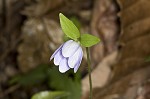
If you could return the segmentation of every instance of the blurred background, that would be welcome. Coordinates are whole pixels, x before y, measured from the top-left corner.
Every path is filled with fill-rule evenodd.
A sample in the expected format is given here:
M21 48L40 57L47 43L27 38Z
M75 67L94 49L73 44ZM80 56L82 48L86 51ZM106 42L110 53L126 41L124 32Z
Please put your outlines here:
M89 87L87 67L85 50L83 47L84 55L82 63L77 73L75 75L72 70L70 70L64 74L59 73L58 67L54 66L53 61L49 61L49 59L52 54L61 44L67 40L67 38L62 31L59 22L59 13L63 13L67 17L74 22L75 25L80 29L81 33L89 33L98 37L102 40L100 43L90 49L90 53L92 61L92 71L93 93L93 99L150 99L150 11L150 0L0 0L0 99L89 99Z

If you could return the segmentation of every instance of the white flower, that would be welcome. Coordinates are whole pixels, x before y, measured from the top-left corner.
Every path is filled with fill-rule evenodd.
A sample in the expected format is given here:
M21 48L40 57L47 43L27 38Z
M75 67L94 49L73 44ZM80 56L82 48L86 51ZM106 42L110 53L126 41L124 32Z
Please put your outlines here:
M51 61L54 57L54 63L57 67L59 64L59 71L62 73L64 73L71 68L74 68L74 73L76 73L81 63L82 58L83 56L83 52L81 47L80 44L72 40L70 40L66 42L59 47L53 54L50 59Z

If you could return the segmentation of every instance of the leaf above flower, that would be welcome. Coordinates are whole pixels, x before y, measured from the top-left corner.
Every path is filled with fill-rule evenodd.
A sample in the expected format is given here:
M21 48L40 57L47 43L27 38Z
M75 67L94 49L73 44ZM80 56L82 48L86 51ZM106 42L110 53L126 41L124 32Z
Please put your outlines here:
M100 42L100 39L98 37L88 34L82 34L80 40L81 45L85 47L90 47Z
M70 38L74 40L76 40L80 37L80 33L78 29L74 24L72 21L71 21L61 13L59 15L61 27L64 33Z

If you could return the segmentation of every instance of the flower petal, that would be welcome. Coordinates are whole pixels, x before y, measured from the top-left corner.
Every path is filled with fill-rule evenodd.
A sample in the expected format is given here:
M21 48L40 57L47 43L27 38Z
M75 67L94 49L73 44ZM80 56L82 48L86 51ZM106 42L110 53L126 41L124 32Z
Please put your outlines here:
M62 48L63 44L52 54L51 58L50 56L50 62L61 48Z
M81 47L79 47L75 53L74 52L73 56L70 56L68 60L68 64L70 68L73 68L82 60L83 52Z
M64 58L61 52L61 50L60 50L55 54L54 59L54 63L57 67L59 65L60 61Z
M82 50L82 55L80 56L78 64L76 64L76 66L74 68L74 73L76 73L81 63L83 55L83 51Z
M74 68L74 73L76 73L81 63L81 59L80 61Z
M63 46L62 49L62 55L65 57L69 57L73 55L79 47L80 45L76 42L72 40L67 41Z
M74 73L76 73L81 63L81 60L80 63L77 64L74 69Z
M70 66L69 68L67 61L69 60L66 58L64 58L60 61L59 66L59 70L61 73L65 73L66 71L70 69Z

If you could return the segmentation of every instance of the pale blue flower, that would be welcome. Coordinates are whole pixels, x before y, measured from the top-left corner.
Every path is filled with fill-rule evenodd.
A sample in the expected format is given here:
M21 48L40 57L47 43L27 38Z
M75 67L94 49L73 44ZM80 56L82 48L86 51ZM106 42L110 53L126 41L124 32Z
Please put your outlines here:
M76 73L81 63L82 58L83 56L83 52L81 47L80 44L72 40L70 40L66 42L59 47L53 54L50 59L51 61L54 57L54 63L57 67L59 64L59 70L61 73L65 73L67 71L71 68L75 69L74 70L74 73Z

